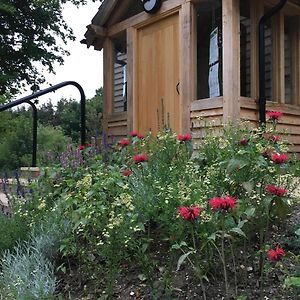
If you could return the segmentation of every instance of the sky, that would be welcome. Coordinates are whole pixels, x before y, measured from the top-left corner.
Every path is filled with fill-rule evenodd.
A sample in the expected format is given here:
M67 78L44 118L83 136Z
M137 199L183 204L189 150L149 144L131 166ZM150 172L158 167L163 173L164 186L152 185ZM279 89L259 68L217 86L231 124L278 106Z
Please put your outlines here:
M57 75L49 74L45 74L45 76L47 83L41 85L41 89L57 84L63 81L73 80L79 83L83 88L88 99L94 96L97 88L103 86L103 70L102 51L95 51L93 47L87 48L87 46L79 43L83 38L86 31L86 26L90 24L100 5L100 1L94 3L88 0L89 4L77 8L68 2L63 9L63 16L68 25L73 29L76 38L75 42L71 41L64 47L70 52L70 56L64 57L65 63L61 66L56 64L54 69ZM67 86L53 93L48 94L39 98L39 104L46 103L51 97L51 102L54 104L63 97L67 98L80 99L79 91L74 86ZM26 96L31 93L30 91L22 93L19 97Z

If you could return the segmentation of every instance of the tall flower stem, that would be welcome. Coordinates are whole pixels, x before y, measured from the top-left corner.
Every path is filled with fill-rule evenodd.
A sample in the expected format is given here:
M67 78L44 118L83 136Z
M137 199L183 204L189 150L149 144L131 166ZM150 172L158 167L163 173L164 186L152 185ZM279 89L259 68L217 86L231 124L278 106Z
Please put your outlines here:
M197 267L194 267L197 275L198 275L200 282L201 287L203 296L203 298L204 300L208 299L206 297L206 292L202 276L202 272L200 272L200 268L197 264ZM197 248L196 249L196 245L195 232L194 225L193 223L191 224L192 230L191 229L192 235L193 245L195 252Z
M224 278L225 282L225 286L226 298L228 298L228 281L226 265L225 252L224 242L225 240L225 218L223 214L221 224L222 225L221 240L221 250L223 266Z
M237 297L238 294L237 279L236 264L234 252L233 245L231 241L229 241L231 252L233 265L234 271L235 288L235 296Z

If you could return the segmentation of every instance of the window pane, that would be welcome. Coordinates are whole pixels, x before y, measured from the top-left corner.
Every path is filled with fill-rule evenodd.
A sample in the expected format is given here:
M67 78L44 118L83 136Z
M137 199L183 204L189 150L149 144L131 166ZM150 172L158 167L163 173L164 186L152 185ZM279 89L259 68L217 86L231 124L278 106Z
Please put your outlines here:
M222 9L221 0L205 0L196 5L197 17L197 99L201 99L213 97L217 97L222 95Z
M114 45L114 95L113 108L113 112L122 112L127 111L127 49L126 36L126 32L123 33L113 39Z
M250 10L250 0L244 0L240 2L240 58L241 90L241 96L247 97L251 97L251 76L250 72L251 68L250 66L251 60L251 37L250 33L251 29Z
M284 44L285 64L285 103L290 104L292 104L292 52L291 54L292 33L293 27L292 29L292 24L290 21L290 17L285 17L284 20L284 34L285 32L284 39Z
M272 76L273 70L272 72L273 66L273 50L272 52L273 47L272 28L271 21L268 21L265 25L265 93L267 101L272 99ZM265 8L265 14L269 9L270 8Z

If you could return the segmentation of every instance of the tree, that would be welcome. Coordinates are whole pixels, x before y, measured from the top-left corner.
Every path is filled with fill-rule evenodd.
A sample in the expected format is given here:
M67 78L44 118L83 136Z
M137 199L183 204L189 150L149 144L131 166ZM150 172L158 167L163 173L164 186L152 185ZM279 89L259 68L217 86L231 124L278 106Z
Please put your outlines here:
M54 62L62 64L64 55L69 54L59 45L59 41L65 44L69 40L74 40L72 29L68 27L62 16L62 5L68 1L76 5L85 4L87 0L1 0L0 7L0 94L7 92L13 94L26 85L30 85L32 90L36 90L41 83L45 81L44 72L38 72L42 68L49 72L55 73L53 67Z

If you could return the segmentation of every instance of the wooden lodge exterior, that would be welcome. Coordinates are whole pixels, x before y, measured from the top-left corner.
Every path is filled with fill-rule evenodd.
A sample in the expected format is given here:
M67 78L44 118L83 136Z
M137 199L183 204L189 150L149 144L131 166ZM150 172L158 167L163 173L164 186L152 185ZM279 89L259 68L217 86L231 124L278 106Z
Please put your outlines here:
M259 118L257 101L259 94L258 26L260 18L272 7L277 4L279 0L165 0L157 12L152 14L144 12L142 0L104 0L88 29L85 35L85 43L95 49L104 51L104 96L105 100L104 128L109 135L119 138L127 135L131 130L136 130L144 134L150 130L155 133L163 123L168 124L178 133L192 132L194 140L200 139L202 134L203 120L212 121L216 129L231 120L248 120L256 126ZM281 10L265 26L265 78L267 105L267 110L279 110L285 113L278 128L288 131L290 141L294 144L293 151L300 152L300 0L289 0Z

